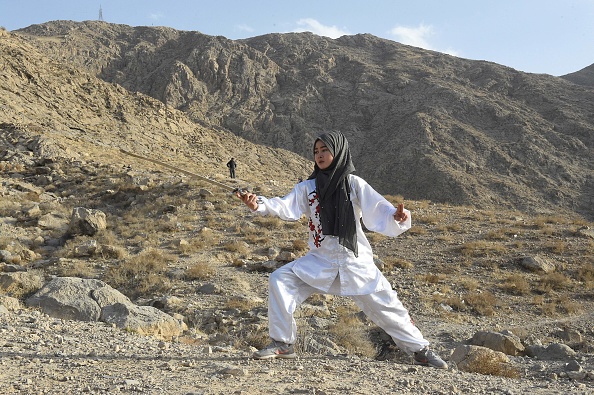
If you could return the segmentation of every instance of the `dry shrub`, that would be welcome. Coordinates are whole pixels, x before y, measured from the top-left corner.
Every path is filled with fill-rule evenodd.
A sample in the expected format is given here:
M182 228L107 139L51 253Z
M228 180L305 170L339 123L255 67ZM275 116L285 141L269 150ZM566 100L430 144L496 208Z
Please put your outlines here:
M487 355L481 354L476 356L476 358L472 366L467 369L468 372L473 373L477 373L485 375L499 376L503 377L512 378L520 378L520 373L518 369L503 362L498 361Z
M466 243L461 247L461 253L466 256L489 256L493 254L501 254L505 252L505 246L498 244L485 241L475 241Z
M275 229L279 228L283 226L285 221L284 221L278 217L274 216L258 216L253 219L253 222L258 225L264 228L269 229Z
M294 241L293 239L291 251L295 253L306 252L309 248L309 246L307 241L302 239L295 239Z
M202 229L198 235L197 235L189 241L189 252L195 252L200 250L207 249L219 244L220 238L217 233L210 229Z
M229 224L235 223L236 217L230 214L218 214L214 215L210 215L206 216L206 224L209 228L217 230L224 230L229 227Z
M534 221L536 226L539 228L548 227L547 223L548 224L564 224L568 223L568 219L564 216L556 215L557 216L549 215L547 216L540 216L536 217Z
M4 161L0 162L0 171L3 172L8 172L13 171L20 172L24 171L25 168L23 164L17 163L12 163Z
M426 215L422 215L414 217L416 221L422 223L434 225L439 223L440 221L440 216L432 214L428 214Z
M415 235L423 235L427 234L427 230L423 227L417 226L412 226L407 232L408 234Z
M254 300L244 296L233 296L228 299L225 303L225 309L236 309L245 312L251 310L256 307L258 307L260 303L254 301Z
M365 234L370 243L378 243L387 239L387 236L383 235L379 233L374 232L370 232Z
M360 356L372 358L376 355L376 348L369 338L368 334L364 325L354 314L344 314L339 316L337 323L330 326L329 328L329 332L338 345L342 346L350 352Z
M425 274L421 276L422 280L423 281L430 284L436 284L445 279L446 276L442 274L428 273Z
M482 292L471 292L467 293L463 296L464 300L468 306L472 308L477 314L484 316L491 316L495 315L495 308L499 303L499 302L495 295L488 291Z
M525 295L530 293L530 285L528 281L523 277L519 275L515 274L510 274L505 280L501 287L505 291L510 294L515 295Z
M550 251L556 254L560 254L564 253L567 248L567 243L563 242L565 241L558 241L550 242L546 244L546 248Z
M395 267L400 268L405 270L409 270L413 268L414 264L412 262L405 259L400 258L396 257L387 257L383 259L385 265L386 271L390 271L391 270Z
M498 228L500 229L492 230L490 231L486 234L485 239L490 240L506 240L508 237L505 229L503 228Z
M438 236L437 235L436 240L437 240L448 243L452 243L455 239L452 235L444 234L442 234Z
M547 225L541 228L540 231L543 235L550 236L551 236L555 234L555 228L552 227Z
M95 278L95 271L88 262L79 261L77 260L59 268L59 275L65 277L75 277L87 279Z
M410 201L405 205L405 209L407 206L411 211L416 210L423 210L427 209L431 206L432 202L427 200L424 200L420 201Z
M558 300L558 304L561 309L565 311L566 314L577 314L581 312L583 310L580 304L575 301L570 299L567 295L562 295Z
M268 246L271 241L269 237L267 236L262 236L255 234L249 234L244 237L244 240L249 243L255 245L259 245L260 247L264 247Z
M13 201L14 197L3 197L0 201L0 216L4 216L9 217L7 216L12 216L15 211L20 210L20 205L17 201Z
M205 280L212 277L215 273L215 268L208 262L198 262L188 268L185 272L185 278L188 280Z
M541 276L539 290L542 292L547 293L553 291L561 290L567 287L571 282L569 278L562 273L558 272L552 272Z
M246 327L246 330L239 333L236 340L238 345L245 345L254 347L260 350L270 344L271 340L269 336L268 330L266 326L259 326L251 325Z
M167 268L167 264L176 258L172 255L153 248L144 251L123 261L118 265L110 267L105 274L104 281L131 298L136 298L138 296L167 291L170 287L170 283L165 274Z
M555 316L557 312L557 306L556 302L553 301L549 302L542 303L541 308L541 314L545 316L550 317Z
M225 250L241 254L246 254L249 252L249 248L246 243L242 240L236 240L229 242L224 245Z
M581 282L588 283L594 281L594 264L590 263L591 264L586 264L582 266L578 269L577 276L577 280Z
M477 280L469 278L463 278L458 281L458 285L459 285L468 291L476 291L478 287L479 284Z

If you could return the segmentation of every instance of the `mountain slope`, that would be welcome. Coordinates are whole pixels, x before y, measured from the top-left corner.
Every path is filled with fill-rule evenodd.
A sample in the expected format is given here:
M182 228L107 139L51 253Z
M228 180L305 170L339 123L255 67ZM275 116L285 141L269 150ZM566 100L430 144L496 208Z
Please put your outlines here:
M267 35L238 41L166 28L133 27L97 22L74 23L61 21L32 26L19 31L47 54L85 67L105 80L151 96L186 113L197 124L218 126L250 141L290 150L308 158L314 136L327 129L341 129L350 140L358 173L372 183L382 193L401 194L407 198L491 207L503 206L532 212L573 211L590 218L594 216L593 201L594 91L553 76L529 74L488 62L467 60L403 45L369 35L346 36L333 40L308 33Z
M594 64L586 67L576 72L567 74L561 77L562 78L577 84L589 87L594 89Z
M117 85L105 82L91 75L44 56L17 36L6 32L0 32L0 61L3 72L0 78L0 111L1 121L5 127L25 129L32 135L39 137L48 144L47 156L58 155L75 159L88 157L118 164L125 164L136 160L116 153L120 148L174 164L204 175L220 178L228 174L225 164L233 156L247 158L239 161L238 176L242 178L248 176L250 181L260 185L269 179L260 169L274 168L288 180L293 181L296 172L302 176L308 172L311 166L309 161L284 150L270 149L252 144L225 131L202 127L191 121L183 114L146 95L130 92Z

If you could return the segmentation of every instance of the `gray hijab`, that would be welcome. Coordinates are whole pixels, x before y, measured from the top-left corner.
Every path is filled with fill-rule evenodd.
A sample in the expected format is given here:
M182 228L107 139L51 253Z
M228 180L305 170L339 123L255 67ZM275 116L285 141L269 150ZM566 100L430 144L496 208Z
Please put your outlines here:
M358 254L355 216L350 197L350 187L348 183L347 176L356 170L351 159L348 142L341 132L328 132L317 137L314 143L320 140L326 145L334 157L333 161L329 167L322 170L315 164L313 172L308 179L315 179L320 208L320 218L323 234L339 236L339 243L354 252L356 257Z

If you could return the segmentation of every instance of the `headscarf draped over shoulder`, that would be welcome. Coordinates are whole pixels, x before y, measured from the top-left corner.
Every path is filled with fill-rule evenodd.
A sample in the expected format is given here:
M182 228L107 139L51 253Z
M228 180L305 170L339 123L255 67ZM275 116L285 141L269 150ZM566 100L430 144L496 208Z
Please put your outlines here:
M323 234L339 236L340 244L353 251L356 256L358 255L355 217L353 208L350 198L350 188L347 176L355 171L351 158L348 142L342 133L334 131L320 135L314 142L314 150L316 141L321 140L331 152L334 158L330 166L322 171L316 163L313 172L308 179L315 179L320 208L320 218Z

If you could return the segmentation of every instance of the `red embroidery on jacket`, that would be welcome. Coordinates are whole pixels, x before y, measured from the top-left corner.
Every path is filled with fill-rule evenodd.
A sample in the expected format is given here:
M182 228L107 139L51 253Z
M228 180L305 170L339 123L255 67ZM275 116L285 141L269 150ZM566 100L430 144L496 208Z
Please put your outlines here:
M317 193L316 189L308 195L308 203L310 207L314 206L313 213L313 219L310 215L308 223L309 229L312 234L314 244L317 248L321 247L321 244L324 239L322 236L322 229L320 219L320 207ZM314 217L317 220L314 224Z

